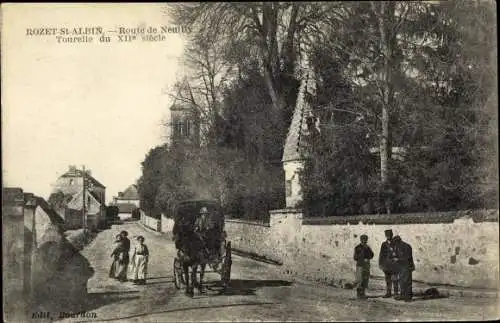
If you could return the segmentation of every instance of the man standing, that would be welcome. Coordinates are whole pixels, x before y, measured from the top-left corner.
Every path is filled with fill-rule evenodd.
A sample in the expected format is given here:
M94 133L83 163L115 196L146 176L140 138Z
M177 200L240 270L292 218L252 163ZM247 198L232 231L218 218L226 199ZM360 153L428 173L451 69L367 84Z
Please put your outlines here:
M409 303L412 299L413 294L412 291L412 273L415 269L412 252L412 247L407 243L403 242L399 236L395 236L394 239L396 252L398 260L399 270L400 268L399 277L399 283L401 290L401 296L396 299L403 300Z
M367 243L368 239L368 236L363 234L360 238L360 244L355 247L354 254L354 259L356 262L356 280L355 282L357 294L357 299L366 299L365 291L368 286L369 279L370 275L370 261L374 256L373 252Z
M392 297L392 289L394 289L394 296L397 296L399 292L398 273L397 256L393 239L393 233L390 229L385 231L385 235L387 240L383 242L380 249L379 258L379 267L384 273L386 284L386 294L382 297L387 298Z

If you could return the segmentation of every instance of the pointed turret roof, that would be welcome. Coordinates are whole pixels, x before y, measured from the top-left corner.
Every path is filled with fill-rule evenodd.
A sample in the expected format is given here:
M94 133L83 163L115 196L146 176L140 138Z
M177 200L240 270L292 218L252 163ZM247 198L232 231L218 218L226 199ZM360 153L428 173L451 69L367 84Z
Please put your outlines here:
M311 70L307 70L306 76L304 80L302 80L298 95L294 112L292 118L285 144L282 162L300 160L304 160L304 154L307 149L307 144L305 138L308 132L306 118L312 115L312 108L306 100L305 95L308 91L314 90L314 81Z

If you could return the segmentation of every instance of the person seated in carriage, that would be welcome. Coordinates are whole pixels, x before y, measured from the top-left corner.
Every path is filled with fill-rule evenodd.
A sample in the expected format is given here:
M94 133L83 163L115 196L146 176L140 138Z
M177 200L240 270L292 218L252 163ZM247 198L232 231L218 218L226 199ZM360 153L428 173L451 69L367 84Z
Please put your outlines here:
M221 249L222 243L225 239L224 234L221 230L219 221L218 214L211 214L209 210L206 206L202 206L194 215L194 224L192 221L193 217L189 216L181 216L176 219L173 229L173 239L176 249L183 252L183 247L192 244L184 239L191 239L186 233L192 231L198 238L203 247L199 246L204 249L204 254L210 258L214 259L219 259L223 253Z
M221 233L214 218L211 218L207 207L202 207L195 222L195 232L197 232L206 246L208 254L213 256L216 258L220 258Z

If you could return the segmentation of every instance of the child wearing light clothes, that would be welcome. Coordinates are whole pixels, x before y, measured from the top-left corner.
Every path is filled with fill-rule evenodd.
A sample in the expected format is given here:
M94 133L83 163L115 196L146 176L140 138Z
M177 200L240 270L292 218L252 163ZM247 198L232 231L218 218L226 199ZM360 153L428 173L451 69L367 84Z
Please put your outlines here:
M144 243L145 239L141 236L137 237L138 244L134 248L132 258L132 262L134 266L134 284L141 285L145 285L146 282L147 268L149 257L149 251L147 247Z

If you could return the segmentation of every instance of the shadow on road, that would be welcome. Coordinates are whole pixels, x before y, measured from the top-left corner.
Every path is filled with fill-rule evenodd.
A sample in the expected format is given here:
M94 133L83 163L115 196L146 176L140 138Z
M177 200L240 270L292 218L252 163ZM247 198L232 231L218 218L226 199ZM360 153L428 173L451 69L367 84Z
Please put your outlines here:
M174 280L170 279L171 280L165 280L159 281L149 282L149 281L145 284L148 285L163 284L170 283L174 283Z
M173 281L173 276L171 275L169 276L165 276L151 277L147 277L148 280L160 279L164 279L165 278L169 279Z
M424 291L414 292L413 296L412 301L423 301L427 300L438 299L449 298L449 296L447 295L440 294L438 290L434 288L431 288ZM370 295L366 297L368 298L376 298L385 299L382 294L380 295ZM388 299L394 299L392 297Z
M291 286L293 282L282 280L256 280L238 279L234 279L230 281L230 283L231 287L244 288L254 288L267 287L274 287Z
M414 301L418 301L434 299L439 299L448 298L449 296L450 295L445 295L441 293L435 288L431 288L421 292L417 292L413 294L413 299Z
M219 281L215 282L207 282L206 286L209 290L218 292L219 295L231 296L236 295L246 296L251 295L255 295L256 289L264 287L278 287L289 286L293 283L288 281L282 280L254 280L238 279L234 279L230 281L229 285L224 288Z

